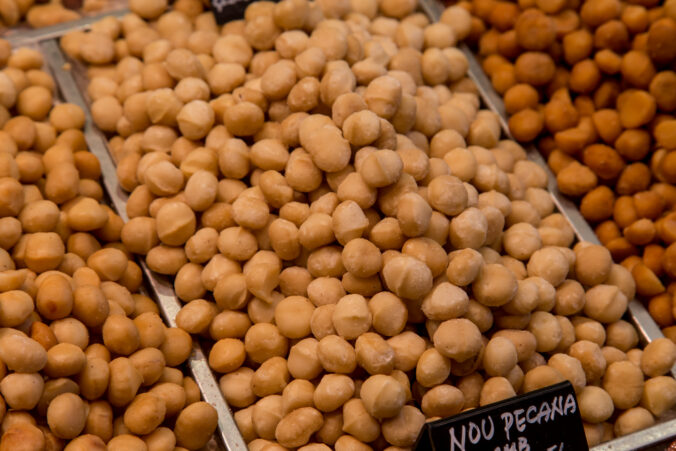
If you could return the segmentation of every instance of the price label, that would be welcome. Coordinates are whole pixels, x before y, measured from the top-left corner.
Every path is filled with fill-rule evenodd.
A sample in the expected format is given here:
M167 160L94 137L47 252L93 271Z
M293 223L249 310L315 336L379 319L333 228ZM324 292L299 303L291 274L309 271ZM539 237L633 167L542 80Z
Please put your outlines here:
M244 17L244 13L248 5L254 2L256 0L210 0L212 10L216 18L217 23L221 25L230 21L240 19Z
M471 450L494 451L589 451L574 390L570 382L566 381L555 385L479 408L449 418L427 423L423 428L416 444L415 450L454 451L467 451Z

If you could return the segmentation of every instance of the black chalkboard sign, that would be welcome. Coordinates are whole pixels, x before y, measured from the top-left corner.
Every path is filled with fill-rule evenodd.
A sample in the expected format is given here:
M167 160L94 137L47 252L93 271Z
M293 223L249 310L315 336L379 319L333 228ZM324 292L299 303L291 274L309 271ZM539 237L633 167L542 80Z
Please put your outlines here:
M254 2L256 0L210 0L211 8L214 13L217 23L221 25L232 20L242 19L244 17L244 13L248 5Z
M555 385L459 414L455 416L428 423L424 426L416 444L415 450L462 451L477 450L488 451L587 451L588 448L574 390L570 382L566 381Z

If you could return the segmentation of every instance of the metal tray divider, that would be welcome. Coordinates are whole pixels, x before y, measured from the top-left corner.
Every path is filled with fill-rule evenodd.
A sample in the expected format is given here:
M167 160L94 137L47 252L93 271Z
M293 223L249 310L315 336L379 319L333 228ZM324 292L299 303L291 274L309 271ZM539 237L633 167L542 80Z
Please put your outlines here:
M54 75L63 98L68 102L78 105L84 110L86 117L84 135L89 149L98 159L101 165L103 187L111 201L113 209L127 222L126 203L128 196L120 187L117 178L116 169L105 140L93 123L90 110L70 70L69 64L63 54L56 39L50 39L40 42L40 47ZM236 425L233 415L224 398L199 342L193 339L193 349L188 361L188 365L205 401L214 406L218 413L218 437L229 451L244 451L248 449ZM138 260L152 295L156 300L164 318L171 327L176 327L175 317L181 308L181 303L176 297L171 282L165 277L157 275L150 270L143 259Z
M535 162L544 169L548 177L548 184L547 189L558 210L569 222L579 240L600 244L592 228L583 217L575 204L558 190L556 177L539 151L532 144L525 147L529 159ZM467 44L463 43L458 46L467 58L468 64L468 77L473 80L486 107L496 114L504 134L508 138L514 140L509 128L503 100L495 90L483 70L480 64ZM666 439L672 436L676 436L676 418L656 425L629 435L615 439L592 448L593 451L629 450L635 450ZM658 326L642 303L634 299L628 303L627 315L638 331L642 342L646 344L664 336ZM420 0L421 8L431 20L438 21L445 8L438 0ZM670 371L672 376L676 377L676 363Z

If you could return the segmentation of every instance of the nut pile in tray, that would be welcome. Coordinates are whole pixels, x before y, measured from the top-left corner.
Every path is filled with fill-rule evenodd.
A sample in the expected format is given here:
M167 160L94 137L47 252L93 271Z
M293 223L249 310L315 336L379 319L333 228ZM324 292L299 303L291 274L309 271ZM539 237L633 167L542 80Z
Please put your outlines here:
M143 273L121 241L123 220L102 202L99 160L87 150L82 131L86 115L77 105L54 102L55 84L50 74L42 70L44 60L39 52L25 47L12 51L6 41L0 40L0 247L0 450L172 450L199 449L208 441L216 428L217 414L212 406L200 401L200 392L195 382L180 369L192 350L192 337L182 329L165 327L154 301L139 293Z
M0 31L5 27L10 27L21 26L24 22L31 27L38 28L76 20L81 18L82 13L91 13L103 10L108 7L110 2L115 0L52 0L48 1L22 0L0 0Z
M673 69L676 58L676 2L603 0L575 1L518 1L473 0L460 3L474 14L473 31L484 68L496 90L503 95L512 134L523 142L534 140L556 174L559 190L578 200L582 214L596 229L597 236L615 258L631 271L636 281L638 295L648 301L652 316L663 327L674 325L672 307L676 277L676 157L676 74ZM676 329L667 329L666 334L676 339Z
M519 143L502 140L497 116L481 107L474 84L466 76L467 60L455 45L471 33L471 15L461 7L450 7L434 25L417 10L415 0L288 0L252 3L243 19L220 26L194 0L194 8L166 11L152 2L132 6L133 14L96 23L91 32L76 31L62 37L61 46L72 57L86 62L93 120L108 135L120 185L130 193L121 239L127 251L142 255L152 271L173 277L176 294L185 304L176 319L179 327L210 342L209 360L249 449L355 450L411 448L425 421L451 415L568 379L576 389L590 445L650 426L676 403L676 381L666 374L676 359L676 345L668 339L657 340L641 351L635 327L621 319L636 288L630 271L613 261L606 247L574 242L574 231L553 206L544 169L529 161Z

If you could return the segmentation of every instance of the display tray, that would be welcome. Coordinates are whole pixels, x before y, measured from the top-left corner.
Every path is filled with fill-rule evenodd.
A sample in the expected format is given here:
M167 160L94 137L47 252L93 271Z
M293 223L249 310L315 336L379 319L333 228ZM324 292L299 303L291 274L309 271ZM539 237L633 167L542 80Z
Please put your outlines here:
M126 221L126 207L127 195L119 186L114 163L108 149L105 137L93 124L86 94L86 72L83 64L68 59L59 48L58 38L70 30L85 29L105 15L113 15L120 17L130 11L123 8L100 15L85 17L79 20L40 29L15 29L4 36L14 47L29 45L39 47L54 76L63 100L79 105L84 109L87 117L85 136L89 149L101 161L102 183L112 207ZM194 348L187 364L206 401L213 405L219 412L218 430L206 449L226 449L230 451L244 451L248 449L237 427L232 414L220 391L215 375L210 369L205 355L199 342L195 342ZM665 450L676 436L676 412L671 412L654 426L591 448L594 451L644 450L649 451ZM584 219L575 205L558 191L554 176L541 155L534 147L526 147L528 158L543 167L549 176L548 190L557 209L569 222L578 240L599 243L592 229ZM504 137L512 139L507 123L504 105L469 48L463 44L458 47L467 57L469 64L468 75L475 83L484 106L498 115ZM143 271L149 295L157 301L164 319L171 326L176 326L175 318L182 305L175 295L171 281L166 277L153 273L141 258L138 262ZM644 306L638 300L631 300L625 317L636 326L643 345L664 336ZM422 11L434 21L438 20L444 7L438 0L419 0ZM676 364L670 374L676 376Z
M544 169L548 176L548 185L547 189L557 209L568 221L573 229L578 240L601 244L592 228L583 217L575 204L561 193L557 187L556 178L544 159L534 146L530 145L525 147L529 159L535 162ZM466 44L462 44L458 47L465 55L469 64L468 75L475 83L485 107L497 114L504 136L510 139L514 139L508 127L506 111L502 99L494 89L471 50ZM660 329L641 302L632 299L628 305L627 317L637 328L643 344L648 343L656 339L664 337ZM420 0L421 7L432 20L438 20L445 7L437 0ZM676 377L676 364L671 370L672 376Z
M58 91L54 99L55 103L69 102L83 107L87 117L84 134L90 152L97 157L101 165L101 182L104 189L104 201L121 217L126 221L126 193L119 189L113 163L108 153L104 138L93 126L88 108L72 76L66 68L67 63L60 50L56 39L49 38L41 41L33 41L22 46L40 51L45 56L45 70L51 73L56 83ZM176 327L175 317L180 307L169 282L163 281L149 270L143 261L136 259L144 273L144 280L139 292L154 298L157 302L163 318L170 327ZM186 364L202 393L204 399L218 409L227 408L199 343L193 337L193 351ZM215 437L204 447L202 451L212 451L225 449L221 437ZM219 401L224 405L219 407Z
M590 449L593 451L628 451L632 450L663 451L676 439L676 412L670 412L666 417L660 418L661 422L652 427L600 444ZM601 244L592 228L583 217L575 204L559 191L555 176L540 153L534 146L530 145L525 147L529 159L545 169L548 176L548 190L557 209L568 221L575 233L578 240ZM498 115L503 134L510 139L514 139L508 127L507 116L503 100L496 92L477 59L469 47L463 43L459 47L467 58L469 64L468 75L475 83L485 106ZM637 328L641 341L644 346L654 340L664 337L659 327L641 302L633 298L629 303L625 318ZM445 6L438 0L420 0L421 7L431 20L438 21ZM669 371L672 376L676 377L676 365Z
M115 166L108 150L105 138L94 126L88 104L81 90L83 80L78 84L72 70L72 65L62 53L56 38L47 38L38 44L53 74L62 97L65 101L78 105L85 111L86 119L84 134L89 149L99 160L101 168L103 186L111 206L126 223L129 219L126 212L127 195L118 184ZM201 344L193 337L193 351L188 360L187 365L201 392L204 400L214 406L219 413L218 428L214 440L207 445L206 450L226 449L234 451L246 451L247 447L237 429L231 413L221 393L216 379L210 368ZM171 282L165 277L152 272L141 258L137 260L142 270L148 294L157 301L163 318L170 327L176 327L176 317L182 305L175 295Z

